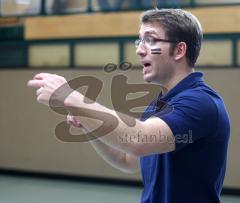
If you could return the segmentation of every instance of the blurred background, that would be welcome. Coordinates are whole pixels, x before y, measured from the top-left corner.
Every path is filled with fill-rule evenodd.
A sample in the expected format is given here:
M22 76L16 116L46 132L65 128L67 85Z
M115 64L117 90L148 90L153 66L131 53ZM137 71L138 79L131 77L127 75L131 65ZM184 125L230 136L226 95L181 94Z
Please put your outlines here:
M225 101L230 117L232 126L228 157L228 166L222 194L223 203L240 202L240 150L239 146L240 118L239 104L240 100L240 0L160 0L156 1L144 0L0 0L0 90L1 94L0 107L0 202L95 202L139 202L142 187L140 174L131 175L122 173L105 163L95 152L88 143L68 143L58 140L54 133L56 125L65 120L67 116L58 114L35 101L35 92L26 86L28 80L32 78L36 73L43 72L55 73L64 76L69 80L84 75L93 76L102 80L104 85L100 95L96 100L112 109L110 90L112 77L117 74L125 74L128 78L129 83L143 83L142 76L142 71L135 53L134 41L138 38L139 16L143 10L155 8L185 8L197 16L202 24L204 31L204 38L202 48L196 69L205 73L205 78L209 85L218 91ZM109 73L103 71L103 67L110 62L117 65L126 62L132 63L132 69L123 72L119 70Z

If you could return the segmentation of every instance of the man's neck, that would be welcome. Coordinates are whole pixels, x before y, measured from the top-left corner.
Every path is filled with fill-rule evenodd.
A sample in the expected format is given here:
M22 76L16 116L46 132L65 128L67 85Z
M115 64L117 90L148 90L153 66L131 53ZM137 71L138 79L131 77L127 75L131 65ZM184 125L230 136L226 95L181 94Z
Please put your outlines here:
M194 68L188 68L190 69L176 74L167 82L168 83L162 84L163 94L165 94L175 87L177 84L189 75L194 72L195 72Z

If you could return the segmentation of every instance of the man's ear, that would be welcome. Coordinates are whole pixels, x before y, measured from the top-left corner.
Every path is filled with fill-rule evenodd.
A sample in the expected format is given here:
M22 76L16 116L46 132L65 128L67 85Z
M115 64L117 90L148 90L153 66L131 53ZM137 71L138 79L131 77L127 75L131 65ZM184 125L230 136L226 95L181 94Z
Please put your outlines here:
M185 42L179 42L176 46L174 52L174 57L176 61L177 61L181 60L185 55L186 57L187 47L187 46Z

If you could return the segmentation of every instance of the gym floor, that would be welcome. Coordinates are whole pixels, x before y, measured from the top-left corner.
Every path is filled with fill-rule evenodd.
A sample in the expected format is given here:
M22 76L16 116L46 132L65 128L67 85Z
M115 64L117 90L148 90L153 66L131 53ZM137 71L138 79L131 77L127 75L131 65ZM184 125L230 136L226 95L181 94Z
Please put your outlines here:
M70 181L59 179L52 179L31 177L21 176L12 175L0 174L0 203L67 203L96 203L94 202L103 203L139 203L141 195L142 188L133 186L119 186L110 184L90 183L78 181ZM240 203L240 196L221 196L221 203Z

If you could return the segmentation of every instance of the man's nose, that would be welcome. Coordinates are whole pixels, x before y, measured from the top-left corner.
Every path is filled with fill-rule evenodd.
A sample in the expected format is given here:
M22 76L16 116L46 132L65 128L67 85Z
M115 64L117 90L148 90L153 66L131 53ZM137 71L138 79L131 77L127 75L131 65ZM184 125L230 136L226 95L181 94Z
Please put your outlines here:
M147 55L147 50L145 46L141 43L140 43L136 50L136 54L142 57L143 56Z

